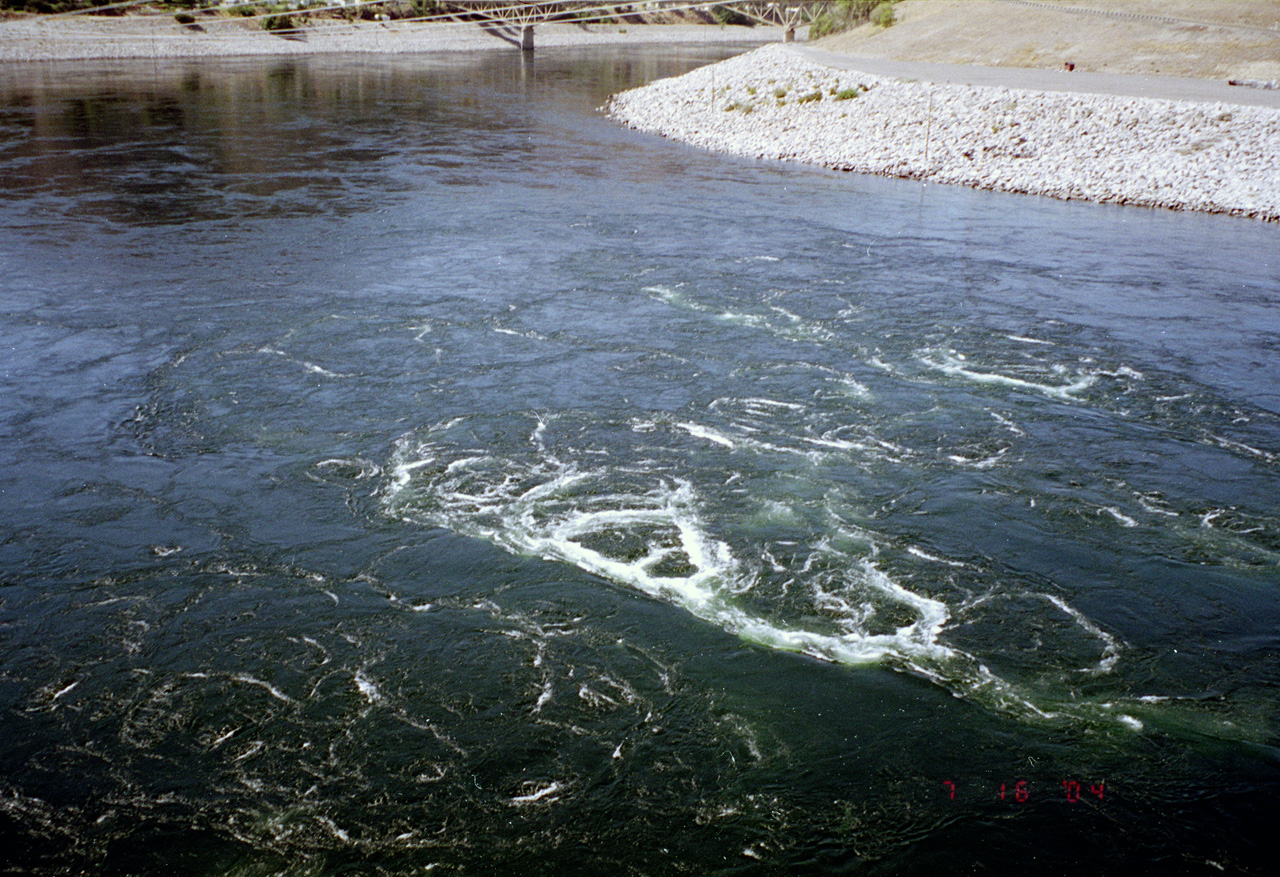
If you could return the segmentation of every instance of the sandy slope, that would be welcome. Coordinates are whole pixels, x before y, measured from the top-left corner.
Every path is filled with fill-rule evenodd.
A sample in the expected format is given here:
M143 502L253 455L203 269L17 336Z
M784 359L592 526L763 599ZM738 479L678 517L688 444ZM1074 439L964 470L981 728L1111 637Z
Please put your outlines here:
M1056 69L1071 61L1077 70L1189 77L1280 80L1280 0L989 0L905 0L896 6L898 23L887 29L869 25L815 43L830 51L900 60Z

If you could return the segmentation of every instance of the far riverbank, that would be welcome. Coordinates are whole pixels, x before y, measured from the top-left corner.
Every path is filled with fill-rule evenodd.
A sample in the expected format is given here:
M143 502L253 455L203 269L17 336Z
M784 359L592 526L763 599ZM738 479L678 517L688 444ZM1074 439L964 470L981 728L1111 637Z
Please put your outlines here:
M29 16L0 22L0 63L105 59L303 55L329 53L399 54L517 48L520 35L516 29L466 22L348 22L323 18L291 32L267 32L260 21L200 16L194 27L183 26L168 15L137 15L118 18ZM782 28L675 24L547 24L535 26L536 48L648 43L667 44L721 44L751 46L782 39Z

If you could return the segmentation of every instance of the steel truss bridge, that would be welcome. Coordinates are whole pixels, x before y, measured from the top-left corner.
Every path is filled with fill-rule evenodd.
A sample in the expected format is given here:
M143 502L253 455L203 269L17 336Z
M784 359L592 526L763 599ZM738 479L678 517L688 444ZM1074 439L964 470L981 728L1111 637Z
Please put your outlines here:
M783 28L785 41L793 40L796 29L810 24L830 10L832 0L653 0L561 0L557 3L533 0L399 0L400 4L408 3L421 13L411 17L396 17L397 24L471 21L483 26L519 33L518 43L523 50L533 50L533 29L535 25L554 22L583 24L618 21L639 21L640 17L679 12L702 12L720 19L733 14L752 23ZM347 14L361 8L376 8L398 0L293 0L291 12L300 14L334 12ZM195 11L224 11L239 8L245 11L263 0L223 0ZM125 0L78 11L74 14L137 6L146 0ZM242 21L272 17L280 12L244 16Z
M533 50L533 27L538 24L557 21L587 23L667 12L703 11L708 12L735 13L755 23L783 27L786 41L793 40L796 28L810 24L827 11L831 3L824 0L725 0L718 2L699 0L634 0L630 2L600 2L596 0L581 0L577 2L528 2L524 0L455 0L433 4L454 21L461 15L499 26L519 28L521 49ZM424 20L435 18L425 15Z
M647 16L684 12L702 12L723 22L728 17L783 29L785 41L793 40L797 28L811 24L831 10L835 0L649 0L560 0L556 2L533 0L287 0L287 10L282 12L278 7L264 14L257 11L265 0L213 0L209 5L189 10L193 13L212 13L239 10L242 14L226 20L246 23L258 19L277 19L283 16L331 13L349 16L358 9L368 13L390 4L412 7L418 14L408 17L396 15L396 25L469 22L513 35L505 38L529 52L534 48L534 26L553 22L581 24L619 21L640 22ZM97 13L141 7L146 13L168 17L170 11L158 12L147 8L147 0L119 0L56 14L52 17ZM283 29L276 32L284 36L297 30Z
M833 4L827 0L720 0L714 3L707 0L632 0L628 2L610 2L606 0L581 0L565 2L535 2L531 0L452 0L430 4L446 13L478 15L494 21L524 26L551 21L599 21L665 12L723 10L737 13L757 23L775 26L798 26L812 22Z

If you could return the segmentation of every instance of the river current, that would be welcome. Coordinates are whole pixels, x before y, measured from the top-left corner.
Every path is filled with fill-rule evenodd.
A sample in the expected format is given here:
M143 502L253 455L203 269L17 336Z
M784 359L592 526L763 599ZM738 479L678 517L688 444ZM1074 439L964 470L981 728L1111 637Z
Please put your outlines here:
M598 111L610 93L722 57L720 50L639 48L419 57L21 65L0 72L0 859L11 872L128 874L545 873L929 873L1037 867L1045 873L1259 873L1276 844L1280 659L1280 231L1254 221L1012 196L726 158L618 128Z

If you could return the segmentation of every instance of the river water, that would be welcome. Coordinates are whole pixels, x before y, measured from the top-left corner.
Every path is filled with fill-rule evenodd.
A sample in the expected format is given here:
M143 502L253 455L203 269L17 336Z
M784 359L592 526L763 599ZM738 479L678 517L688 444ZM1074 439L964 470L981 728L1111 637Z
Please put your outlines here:
M618 128L598 111L610 93L719 58L719 50L642 48L416 57L16 66L0 73L0 853L7 871L105 874L570 873L928 873L1036 867L1043 873L1251 873L1272 852L1279 781L1280 579L1280 231L1253 221L1051 201L724 158Z

